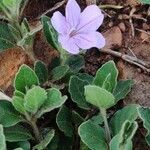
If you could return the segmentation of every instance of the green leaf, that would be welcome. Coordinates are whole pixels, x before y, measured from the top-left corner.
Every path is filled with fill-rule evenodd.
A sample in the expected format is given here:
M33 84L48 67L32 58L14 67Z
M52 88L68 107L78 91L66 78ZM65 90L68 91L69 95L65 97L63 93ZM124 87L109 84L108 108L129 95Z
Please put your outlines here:
M30 33L30 29L29 24L26 18L25 17L21 23L21 29L22 35L26 35L29 31Z
M81 108L86 109L90 109L90 106L86 101L84 94L84 86L90 84L86 81L84 81L80 79L76 76L72 76L70 79L69 84L69 92L71 96L71 98L73 101L73 102L77 103L77 105Z
M97 71L93 84L94 84L100 87L104 88L110 92L114 92L113 91L115 88L117 84L118 71L114 62L112 61L110 61L106 63Z
M0 124L1 124L5 127L9 127L14 125L20 122L24 121L24 120L21 116L14 108L11 102L9 102L5 100L0 100Z
M106 141L104 131L100 126L94 124L90 121L87 121L83 123L79 126L78 132L81 139L91 150L108 150L108 149L107 145L105 141Z
M78 76L78 78L84 81L86 81L90 84L92 84L92 83L94 79L94 77L86 73L80 73L76 75Z
M20 12L21 4L23 0L3 0L2 2L7 9L8 9L10 14L11 14L11 18L14 19L18 19Z
M114 97L115 97L115 101L116 103L120 100L125 98L127 94L131 91L131 88L134 82L132 81L134 80L122 80L118 81L117 85L113 93Z
M110 143L110 150L132 150L132 139L138 127L138 124L135 122L131 123L130 121L126 120L123 124L119 133L115 136L113 138Z
M34 85L38 85L39 83L38 77L37 76L33 70L29 67L26 65L22 65L19 69L19 70L16 75L14 83L15 89L23 93L26 93L26 90L29 89Z
M141 3L146 4L150 4L150 0L139 0Z
M54 48L59 51L61 48L61 47L58 41L58 35L54 28L53 27L50 21L50 18L46 16L43 16L42 19L43 28L45 36L50 45Z
M14 92L14 96L15 96L19 97L24 98L25 94L19 91L15 90Z
M31 148L29 141L21 141L19 142L7 142L7 149L8 149L12 150L13 148L13 150L17 148L22 148L24 150L30 150Z
M61 92L58 90L54 88L50 88L52 89L48 89L47 92L47 98L39 111L37 115L38 118L42 116L43 114L51 111L62 106L65 102L67 98L67 96L62 96Z
M103 124L103 118L101 114L100 113L96 115L89 119L93 124L99 125Z
M4 132L6 139L6 141L12 142L25 141L31 139L32 137L31 133L25 128L23 126L15 125L17 126L13 126L8 128L4 128Z
M53 77L51 77L53 81L56 81L61 79L67 74L69 70L69 66L65 65L66 66L59 66L55 68L51 71L51 76Z
M47 94L45 90L42 88L38 86L33 87L32 89L28 90L26 96L25 94L25 99L24 106L27 111L32 113L35 114L40 108L44 103L47 98Z
M66 64L70 67L70 70L74 73L79 72L79 69L80 71L83 67L84 69L85 63L83 56L79 55L72 55L66 60Z
M35 64L34 68L35 72L38 77L39 81L41 84L45 83L48 79L48 71L46 65L41 61L36 61Z
M22 114L25 114L26 110L25 112L24 102L24 99L21 97L17 96L13 96L12 101L12 103L15 109Z
M0 150L6 150L6 145L5 136L3 131L3 127L0 123Z
M48 150L58 150L59 144L59 137L56 133L55 135L47 147Z
M132 123L137 119L138 115L137 109L139 106L140 105L133 104L131 105L129 105L120 110L116 112L114 116L111 118L110 125L112 133L114 136L120 132L122 126L126 120L130 121Z
M150 108L146 108L140 107L138 109L139 116L142 120L143 121L143 125L145 128L146 130L147 128L146 140L149 146L150 146Z
M72 119L73 125L74 123L77 127L78 126L83 122L84 122L84 118L80 116L81 115L76 112L76 111L72 111Z
M114 105L114 101L115 99L113 95L111 93L104 89L100 87L93 85L88 85L86 86L85 87L85 95L86 101L99 108L103 108L107 109Z
M11 33L12 34L14 39L16 42L20 40L22 39L20 38L22 38L20 33L13 25L9 24L8 25L9 29Z
M50 130L52 131L48 132L44 139L37 145L33 147L33 150L42 150L46 148L49 143L50 143L54 136L55 132L54 130Z
M64 132L65 135L69 137L72 137L73 135L73 127L71 119L72 117L70 110L69 110L65 105L61 107L56 117L56 122L59 128L62 132Z
M0 52L1 52L9 48L15 47L15 42L12 34L7 24L6 23L2 23L1 21L0 26Z

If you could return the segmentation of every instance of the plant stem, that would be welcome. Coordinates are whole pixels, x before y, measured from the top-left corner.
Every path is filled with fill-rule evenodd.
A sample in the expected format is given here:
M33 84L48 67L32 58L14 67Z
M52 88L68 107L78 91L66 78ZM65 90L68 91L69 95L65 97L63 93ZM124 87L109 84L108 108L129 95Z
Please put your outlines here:
M31 118L31 117L26 111L25 116L27 121L30 126L32 127L34 135L35 135L35 138L38 143L41 141L41 136L38 128L36 123L37 119L35 118Z
M111 140L111 136L109 127L107 119L106 110L107 109L101 108L100 109L104 122L105 130L106 137L108 144Z
M38 143L39 142L41 141L41 136L39 130L37 126L36 121L31 121L30 124L32 127L35 137Z

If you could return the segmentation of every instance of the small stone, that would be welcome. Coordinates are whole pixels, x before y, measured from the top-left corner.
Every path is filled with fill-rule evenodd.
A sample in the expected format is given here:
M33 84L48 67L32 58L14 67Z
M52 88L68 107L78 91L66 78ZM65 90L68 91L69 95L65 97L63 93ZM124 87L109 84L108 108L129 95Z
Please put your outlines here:
M122 43L122 39L123 39L121 31L119 27L115 26L105 32L103 34L106 40L106 44L104 48L110 49L117 48L121 47Z
M124 23L122 22L118 25L119 27L122 32L125 32L126 28Z

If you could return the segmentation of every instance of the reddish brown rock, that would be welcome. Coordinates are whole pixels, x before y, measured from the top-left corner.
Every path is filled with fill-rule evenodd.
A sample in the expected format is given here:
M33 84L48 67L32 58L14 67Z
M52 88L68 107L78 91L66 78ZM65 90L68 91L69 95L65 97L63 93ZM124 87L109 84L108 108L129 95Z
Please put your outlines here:
M119 27L115 26L116 27L112 27L112 28L108 30L104 33L103 34L106 40L106 43L105 48L111 49L116 48L118 48L122 46L122 35L121 31Z

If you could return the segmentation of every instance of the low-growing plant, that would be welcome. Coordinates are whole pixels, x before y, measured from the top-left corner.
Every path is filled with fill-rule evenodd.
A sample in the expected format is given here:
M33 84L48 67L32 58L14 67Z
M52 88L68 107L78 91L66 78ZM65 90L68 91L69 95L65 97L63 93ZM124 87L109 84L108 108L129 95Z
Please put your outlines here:
M95 77L85 73L84 68L85 64L83 54L83 50L93 47L102 48L105 44L105 40L101 34L96 31L103 21L104 16L96 5L89 6L82 12L75 0L69 0L66 7L66 14L65 18L60 12L55 12L51 20L48 16L42 16L42 21L44 33L47 40L53 48L59 51L60 57L53 60L49 68L41 61L35 61L33 68L23 64L19 69L14 80L14 92L11 101L4 100L0 100L0 150L12 149L17 150L41 150L45 149L50 150L68 150L72 149L79 150L132 150L133 146L132 142L138 128L138 120L143 121L143 125L147 132L145 137L148 145L150 145L150 121L149 108L145 108L137 104L130 104L117 110L116 106L118 102L126 97L135 83L131 80L118 80L118 71L114 61L109 61L102 65L97 71ZM0 7L5 16L4 17L9 23L0 24L0 29L3 25L5 31L9 31L9 36L2 33L0 39L0 50L6 49L14 45L22 46L25 50L30 51L29 47L33 44L33 36L41 27L31 31L26 20L21 21L20 17L27 1L21 0L1 0ZM91 16L90 12L94 14Z
M133 84L133 80L117 80L118 75L118 71L113 60L106 63L99 69L94 77L84 73L77 72L71 75L70 76L71 71L66 67L62 69L62 73L63 77L58 74L53 79L54 72L59 66L48 72L45 64L40 61L37 61L34 66L34 70L26 65L22 65L16 75L14 82L14 93L11 102L4 100L0 100L0 144L1 149L13 149L18 148L27 150L31 149L35 150L50 149L83 149L100 150L98 149L107 150L115 150L117 149L128 150L132 149L132 140L138 128L137 118L141 118L144 126L147 130L146 140L148 144L150 143L149 136L149 108L144 108L136 104L131 104L122 108L113 114L109 110L117 104L117 102L125 98L130 91ZM69 74L69 85L65 78ZM63 87L57 84L58 80L61 84L65 83ZM65 90L68 88L69 93ZM62 145L59 143L66 143ZM56 116L56 122L54 121Z

